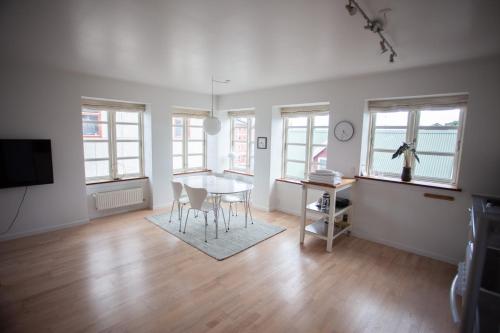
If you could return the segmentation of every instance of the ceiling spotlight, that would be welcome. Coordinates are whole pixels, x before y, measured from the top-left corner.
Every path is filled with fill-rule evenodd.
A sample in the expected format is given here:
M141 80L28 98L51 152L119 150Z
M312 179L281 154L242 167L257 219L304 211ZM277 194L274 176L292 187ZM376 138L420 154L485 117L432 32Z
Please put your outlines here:
M369 21L369 19L364 27L364 29L369 30L373 30L373 25L372 21Z
M384 40L381 40L380 42L381 54L382 54L388 51L387 46L386 48L386 44Z
M383 31L383 27L382 22L378 20L375 20L371 22L372 24L371 32L372 30L375 34L376 33Z
M349 2L345 7L350 15L352 16L356 14L357 12L357 8L353 5L351 1L349 1Z
M394 59L396 55L394 52L390 54L390 58L389 59L390 63L393 63L394 61Z

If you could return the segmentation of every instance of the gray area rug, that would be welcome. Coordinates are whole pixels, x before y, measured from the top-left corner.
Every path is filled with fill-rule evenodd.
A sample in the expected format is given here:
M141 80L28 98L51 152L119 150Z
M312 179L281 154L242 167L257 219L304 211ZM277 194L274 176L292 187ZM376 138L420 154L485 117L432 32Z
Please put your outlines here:
M185 234L179 231L179 222L177 213L172 214L172 222L168 223L170 213L147 217L148 220L173 235L208 255L218 260L223 260L247 249L258 243L263 241L287 229L286 228L253 219L255 220L253 225L249 217L247 229L244 227L245 223L244 215L231 216L230 230L226 233L221 215L219 226L219 238L215 240L215 226L212 213L209 214L209 220L207 232L207 242L204 241L204 219L203 214L199 214L198 218L195 218L192 210L189 217ZM182 231L184 227L186 208L182 222ZM226 219L228 217L226 211Z

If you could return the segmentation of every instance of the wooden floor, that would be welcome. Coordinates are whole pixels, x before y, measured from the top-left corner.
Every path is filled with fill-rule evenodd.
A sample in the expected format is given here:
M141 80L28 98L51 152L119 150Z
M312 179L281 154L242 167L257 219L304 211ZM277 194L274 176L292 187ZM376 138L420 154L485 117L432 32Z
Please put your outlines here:
M448 332L454 332L450 317L447 293L455 268L451 265L352 237L345 236L334 243L333 253L326 253L324 241L307 237L303 247L299 246L298 218L282 213L266 213L255 211L255 218L286 226L288 230L220 263L145 220L144 216L151 215L153 211L141 211L97 220L87 225L17 240L0 243L0 331L55 332L95 331L164 332Z

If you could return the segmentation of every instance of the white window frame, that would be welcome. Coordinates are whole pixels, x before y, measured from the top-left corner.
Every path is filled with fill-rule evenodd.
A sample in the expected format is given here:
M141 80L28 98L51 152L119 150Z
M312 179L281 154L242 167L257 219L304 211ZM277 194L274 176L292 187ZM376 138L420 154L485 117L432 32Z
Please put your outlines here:
M420 111L433 111L423 107L411 107L406 109L387 111L370 111L369 135L367 161L366 162L368 176L376 176L372 166L373 164L373 156L374 152L383 152L394 153L395 149L374 149L375 132L376 128L406 128L406 142L413 142L417 143L418 134L418 130L424 128L436 128L436 126L427 126L419 127ZM460 109L459 122L457 129L456 148L454 153L429 152L416 150L418 155L449 156L454 156L452 179L445 179L429 177L415 176L415 158L413 155L411 160L412 170L412 179L428 182L456 186L458 182L461 160L463 137L463 131L465 124L466 106L451 106L448 108L443 108L440 110L449 109L449 110L456 109ZM389 113L391 112L408 112L407 122L406 126L375 126L377 113ZM399 179L401 174L384 173L384 177ZM450 127L440 126L439 129L456 128Z
M308 112L304 114L290 115L282 115L283 121L283 137L282 160L282 179L303 180L307 178L312 164L312 153L315 147L324 147L328 150L328 141L326 145L317 144L313 144L313 133L315 128L326 128L329 133L329 126L314 126L314 116L330 116L328 112L321 111L323 112ZM294 143L288 143L288 138L289 118L298 118L301 117L307 117L307 126L290 126L294 128L306 128L306 144ZM287 159L288 145L301 146L306 147L306 161ZM305 163L304 176L301 178L287 175L287 162Z
M83 143L88 142L108 142L108 158L84 158L84 162L99 161L108 161L109 176L99 177L86 177L86 183L90 183L103 181L127 179L139 178L144 177L144 127L143 112L139 111L133 111L125 109L121 110L120 109L116 110L104 107L99 110L86 109L83 105L81 114L89 112L96 112L103 111L107 112L107 117L106 121L101 120L97 121L82 120L82 124L90 124L103 125L107 126L108 134L108 139L86 139L82 132ZM139 137L137 140L133 139L116 139L116 125L122 125L137 125L139 129ZM121 157L117 157L117 142L137 142L139 145L139 156ZM139 172L134 174L118 174L118 161L126 159L139 159ZM138 115L138 123L124 122L116 122L116 112L136 112Z
M182 127L182 139L173 139L173 131L171 136L172 140L172 149L174 142L182 142L182 154L173 154L173 149L172 152L172 170L174 174L177 174L190 172L203 171L207 169L207 136L204 130L202 125L188 125L188 120L193 118L200 119L204 119L204 117L195 115L185 114L175 114L175 112L172 116L172 132L175 127ZM189 142L203 142L203 149L201 154L189 154L188 150L188 146ZM188 139L188 127L200 128L203 133L203 139L199 140L192 139ZM188 156L202 156L202 167L196 168L188 168ZM182 161L183 167L179 169L173 169L173 157L182 157ZM182 126L178 126L174 125L173 120L175 118L182 118Z
M255 150L255 134L252 141L252 130L255 130L255 115L249 114L237 115L239 114L230 114L230 151L234 153L235 147L235 143L242 143L246 144L247 152L247 162L245 167L243 168L235 166L233 159L230 160L230 170L231 170L253 174L253 170L251 160L255 158L255 151L251 149L253 144ZM235 118L247 118L247 140L235 140Z

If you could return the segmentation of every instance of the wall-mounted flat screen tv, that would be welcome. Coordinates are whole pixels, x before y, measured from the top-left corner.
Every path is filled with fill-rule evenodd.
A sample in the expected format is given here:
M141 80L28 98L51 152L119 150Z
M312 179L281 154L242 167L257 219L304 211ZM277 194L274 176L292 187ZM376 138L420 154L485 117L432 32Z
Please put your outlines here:
M53 173L51 147L51 140L29 140L7 139L0 139L0 188L16 187L25 186L47 184L53 183Z

